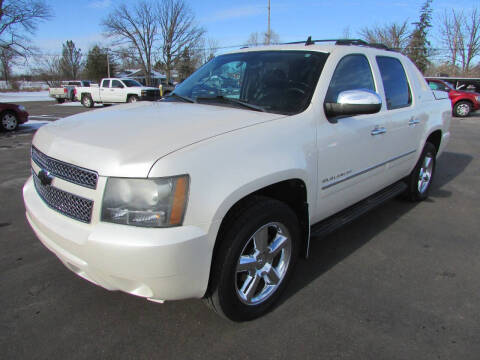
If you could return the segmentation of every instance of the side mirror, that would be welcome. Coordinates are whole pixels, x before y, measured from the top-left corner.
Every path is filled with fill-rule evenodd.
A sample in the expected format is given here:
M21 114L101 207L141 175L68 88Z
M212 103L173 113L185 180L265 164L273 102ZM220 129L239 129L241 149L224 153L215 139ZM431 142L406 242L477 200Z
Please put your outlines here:
M337 102L333 103L327 102L324 104L326 113L328 117L347 116L376 113L380 111L382 105L382 101L379 95L373 91L365 89L360 89L356 90L349 90L340 92L337 98Z

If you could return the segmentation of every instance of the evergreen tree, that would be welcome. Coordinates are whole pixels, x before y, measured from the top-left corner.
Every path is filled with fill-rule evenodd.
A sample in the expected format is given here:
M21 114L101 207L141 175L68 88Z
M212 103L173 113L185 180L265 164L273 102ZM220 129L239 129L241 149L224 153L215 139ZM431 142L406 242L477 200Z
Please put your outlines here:
M103 77L104 78L108 76L107 51L108 50L100 48L97 44L89 50L85 67L85 74L88 79L99 83ZM110 65L110 74L113 75L114 71L114 64L109 57Z
M418 22L412 23L415 27L411 35L410 41L406 51L409 57L416 65L423 74L426 71L430 63L428 59L430 48L430 43L427 39L428 31L431 26L431 22L432 10L431 6L432 0L426 0L420 11L420 17Z

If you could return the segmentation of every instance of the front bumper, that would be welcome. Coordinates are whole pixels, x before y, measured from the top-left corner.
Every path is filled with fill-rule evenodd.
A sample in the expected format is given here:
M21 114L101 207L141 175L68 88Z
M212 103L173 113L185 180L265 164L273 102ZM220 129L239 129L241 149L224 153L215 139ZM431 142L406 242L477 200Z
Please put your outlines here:
M48 207L39 196L30 177L24 186L23 191L27 219L39 239L50 250L63 262L65 266L78 275L109 290L120 290L131 294L156 300L175 300L203 296L207 288L210 268L211 252L207 239L207 235L201 228L192 226L158 229L151 229L99 222L85 224L62 215Z
M159 95L143 95L138 99L141 101L157 101L161 99L161 96Z
M25 111L20 111L18 114L18 123L21 124L26 123L28 120L29 113Z

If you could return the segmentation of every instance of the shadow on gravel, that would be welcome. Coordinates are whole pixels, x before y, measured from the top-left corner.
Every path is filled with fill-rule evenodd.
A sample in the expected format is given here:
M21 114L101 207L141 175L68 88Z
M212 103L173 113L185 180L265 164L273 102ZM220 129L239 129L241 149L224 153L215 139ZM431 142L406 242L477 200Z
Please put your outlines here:
M289 284L279 303L282 303L292 296L354 252L415 207L418 203L413 203L400 199L394 199L381 205L365 215L324 238L311 238L310 254L308 259L300 258L297 264L295 271ZM430 196L432 202L437 197L441 198L451 196L451 192L441 188L463 172L474 158L470 155L448 152L443 152L437 163L437 170Z

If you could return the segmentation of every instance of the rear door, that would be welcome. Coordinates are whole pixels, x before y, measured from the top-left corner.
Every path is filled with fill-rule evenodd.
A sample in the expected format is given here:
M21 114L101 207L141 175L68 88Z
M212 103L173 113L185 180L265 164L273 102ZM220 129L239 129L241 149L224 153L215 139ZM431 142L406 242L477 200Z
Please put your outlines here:
M384 115L388 120L386 129L388 133L389 145L385 150L389 162L386 169L386 174L390 182L397 180L401 177L406 176L412 167L412 164L418 156L418 148L423 128L426 122L426 114L422 114L415 105L415 100L411 83L401 62L398 58L387 56L376 56L376 61L384 91L384 96L386 104L386 111Z
M104 79L102 82L100 89L100 100L103 102L112 102L113 97L110 93L110 80L108 79Z

